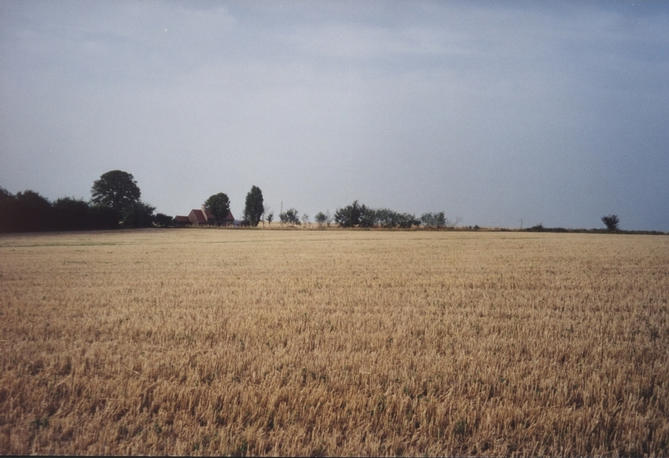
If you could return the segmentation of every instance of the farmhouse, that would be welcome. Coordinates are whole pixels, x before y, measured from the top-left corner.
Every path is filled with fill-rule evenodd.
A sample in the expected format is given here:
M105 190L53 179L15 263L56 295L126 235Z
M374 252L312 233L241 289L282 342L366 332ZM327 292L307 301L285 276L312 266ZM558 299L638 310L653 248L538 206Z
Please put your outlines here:
M196 226L200 225L204 225L207 224L207 218L202 210L198 209L194 209L189 213L188 217L192 225Z
M216 219L213 214L209 211L203 208L204 209L192 209L187 218L191 224L195 226L204 225L216 225L217 223ZM229 210L228 213L224 219L221 223L223 225L228 225L233 224L234 220L232 213Z

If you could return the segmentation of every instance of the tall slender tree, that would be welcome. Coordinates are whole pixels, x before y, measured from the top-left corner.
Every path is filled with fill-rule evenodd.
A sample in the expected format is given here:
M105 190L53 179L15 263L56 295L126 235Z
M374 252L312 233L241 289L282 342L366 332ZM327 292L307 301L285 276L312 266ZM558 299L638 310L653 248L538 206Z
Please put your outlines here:
M253 185L246 197L244 216L245 220L249 222L250 225L257 226L264 212L263 197L262 192L259 187Z

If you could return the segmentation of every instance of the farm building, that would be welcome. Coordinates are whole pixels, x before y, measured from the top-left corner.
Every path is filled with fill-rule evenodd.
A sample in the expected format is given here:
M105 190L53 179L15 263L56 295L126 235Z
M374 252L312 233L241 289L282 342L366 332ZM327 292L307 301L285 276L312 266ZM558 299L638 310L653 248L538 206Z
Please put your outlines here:
M207 218L205 214L202 210L198 209L194 209L189 213L188 217L191 223L195 226L202 225L206 225L207 223Z
M215 218L213 214L209 211L205 209L194 209L189 213L188 218L191 224L195 226L202 225L216 225L217 223ZM228 225L233 224L234 220L232 213L229 210L228 213L224 220L220 223L223 225Z

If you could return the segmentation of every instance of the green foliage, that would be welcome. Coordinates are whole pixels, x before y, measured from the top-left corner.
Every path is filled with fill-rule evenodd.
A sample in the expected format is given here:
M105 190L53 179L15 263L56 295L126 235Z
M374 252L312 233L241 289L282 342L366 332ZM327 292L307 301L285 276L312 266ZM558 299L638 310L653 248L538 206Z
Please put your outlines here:
M421 216L421 220L424 226L428 227L432 227L439 228L447 226L447 220L443 211L438 213L425 213Z
M1 186L0 187L0 202L1 202L8 199L13 199L14 197L15 196L8 191L8 190Z
M377 216L376 211L361 204L360 211L359 221L358 223L359 227L363 227L368 228L374 227L377 223Z
M16 197L4 188L0 186L0 232L10 232L15 230L16 222L15 214L16 204Z
M274 214L273 212L269 212L266 216L266 220L268 224L271 224L274 218Z
M147 227L153 224L153 207L138 200L139 191L131 175L120 171L112 171L105 174L93 184L94 197L90 203L83 200L69 197L60 198L52 203L36 192L29 190L13 195L0 187L0 232L25 231L106 229L118 228L120 222L125 227Z
M45 198L36 192L27 189L26 191L17 193L14 208L14 218L16 219L15 230L26 231L37 231L46 229L52 227L52 210L51 203Z
M300 221L297 210L292 208L282 213L280 213L279 217L282 224L292 224L299 225Z
M91 222L91 212L88 203L82 200L66 197L57 199L53 204L53 221L55 229L64 230L82 229L94 226Z
M616 214L612 214L611 215L603 216L601 220L605 225L606 226L608 231L613 232L617 231L618 229L619 223L619 219L617 215Z
M153 214L155 207L139 201L126 208L122 214L122 225L125 227L132 227L136 228L145 227L151 227L153 223Z
M159 213L155 215L154 220L155 225L159 227L169 227L173 225L174 221L173 217L166 215L162 213Z
M373 225L386 228L400 227L401 228L409 228L415 225L420 225L421 221L417 220L414 215L407 213L401 213L387 208L383 209L373 210L374 220Z
M89 208L90 228L101 229L113 229L118 227L121 216L117 210L109 207L94 205Z
M54 230L110 229L117 226L121 215L113 209L107 207L91 206L85 201L68 197L63 197L52 203L37 193L29 190L19 193L15 196L0 190L0 232L16 232Z
M320 226L324 225L327 221L328 218L326 214L321 211L322 212L318 212L315 216L315 220Z
M358 201L354 201L351 205L337 210L335 214L335 220L341 227L375 227L377 226L389 228L396 227L409 228L415 225L419 225L422 223L414 217L416 216L406 213L401 213L388 209L381 209L375 210L368 207L363 204L359 204Z
M92 202L98 205L112 208L117 211L122 212L126 210L139 201L141 193L139 188L132 174L118 170L112 170L102 175L99 179L95 181L92 187Z
M352 227L356 226L360 224L361 213L367 209L364 205L360 205L356 199L352 204L340 209L335 212L334 218L336 223L343 227Z
M253 186L246 197L244 215L244 219L248 221L251 226L257 226L264 212L263 199L262 191L257 186Z
M205 201L204 205L205 209L212 213L218 225L222 224L224 221L230 210L230 202L228 196L224 193L221 192L216 194L212 195Z

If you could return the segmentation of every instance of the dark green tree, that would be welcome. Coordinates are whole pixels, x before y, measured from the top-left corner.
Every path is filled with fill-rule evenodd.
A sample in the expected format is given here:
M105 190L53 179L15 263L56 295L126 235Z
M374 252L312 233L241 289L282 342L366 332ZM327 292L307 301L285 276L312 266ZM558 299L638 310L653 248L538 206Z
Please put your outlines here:
M227 216L230 210L230 202L228 196L224 193L221 192L216 194L212 195L205 201L204 205L205 209L209 211L213 215L215 219L217 224L222 224Z
M4 187L0 186L0 201L2 201L6 199L13 199L14 197L13 193L12 195L8 190L7 191Z
M359 225L360 221L361 212L367 207L359 205L357 200L352 203L352 204L340 209L336 210L334 217L335 221L341 226L346 227L353 227Z
M360 210L359 227L364 227L368 228L376 226L378 222L377 211L367 207L365 205L361 205Z
M391 228L397 226L399 221L399 215L395 211L385 208L376 210L376 220L378 225L385 228Z
M16 229L22 231L36 231L48 229L53 226L52 215L52 208L50 202L38 193L27 189L26 191L17 193L16 197L15 216L17 224Z
M88 203L82 200L66 197L57 199L53 204L53 218L55 228L61 230L78 230L90 228L91 225L90 210Z
M139 188L132 174L119 170L112 170L101 175L100 179L96 180L92 187L92 202L99 205L111 208L121 213L139 201L141 193Z
M264 212L263 199L262 191L258 187L254 185L246 196L244 215L244 219L252 226L257 226Z
M324 213L321 211L320 211L314 217L319 226L323 226L327 222L328 218L328 216Z
M122 225L125 227L133 227L135 228L148 227L152 226L153 220L153 213L156 208L141 201L138 201L125 208L122 213Z
M95 205L90 207L89 219L90 228L95 229L113 229L118 228L121 216L119 212L110 207Z
M290 209L284 212L280 213L279 217L282 224L283 223L294 224L299 225L300 223L300 219L299 219L297 210L293 208Z
M413 226L419 226L421 225L421 221L414 216L413 214L405 213L401 213L400 216L400 221L398 225L399 227L404 228L410 228Z
M613 232L617 231L618 229L619 223L619 219L617 215L613 214L605 216L601 217L602 222L606 225L608 231Z
M376 210L354 201L351 205L337 210L335 214L335 220L341 227L372 227L379 226L389 228L395 227L408 228L420 225L421 221L416 219L414 215L406 213L400 213L390 209L380 209Z
M159 213L155 215L154 220L155 225L159 227L169 227L173 225L174 221L173 217L166 215L162 213Z
M16 219L15 215L16 207L16 197L4 188L0 186L0 232L11 232L16 230Z
M439 228L446 226L447 220L443 211L438 213L425 213L421 216L421 220L424 226L428 227L432 227Z

